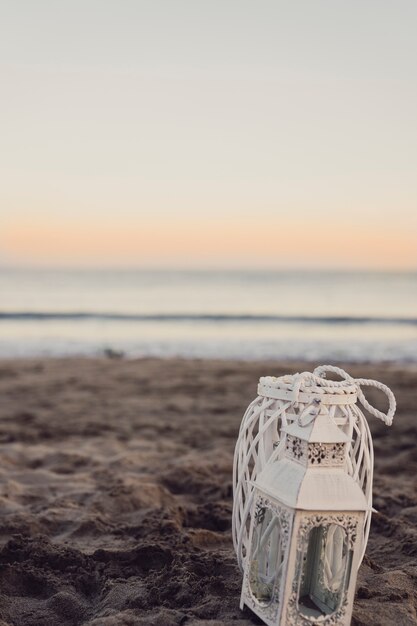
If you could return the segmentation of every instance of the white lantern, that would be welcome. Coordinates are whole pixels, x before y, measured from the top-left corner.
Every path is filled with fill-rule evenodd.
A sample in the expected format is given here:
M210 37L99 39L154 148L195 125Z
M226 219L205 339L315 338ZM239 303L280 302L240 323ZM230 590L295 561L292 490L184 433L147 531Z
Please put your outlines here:
M244 417L235 453L233 535L239 561L244 571L241 600L241 609L245 604L269 626L346 626L350 624L357 572L366 546L371 509L373 455L369 430L365 419L357 404L358 396L374 414L391 424L396 401L388 388L374 381L354 380L341 370L327 366L314 371L280 378L267 377L260 380L257 399L252 403ZM388 394L391 408L386 415L367 404L359 385L373 384ZM328 370L335 371L345 377L344 381L328 381L322 376Z

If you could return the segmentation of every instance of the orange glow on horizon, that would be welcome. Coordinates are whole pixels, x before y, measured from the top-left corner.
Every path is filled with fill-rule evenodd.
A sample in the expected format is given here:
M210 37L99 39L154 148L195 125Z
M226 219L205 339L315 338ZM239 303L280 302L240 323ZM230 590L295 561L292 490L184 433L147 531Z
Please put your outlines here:
M199 266L205 265L244 266L344 267L349 268L361 267L379 269L415 269L417 265L415 237L403 231L396 232L380 224L366 228L362 225L334 223L324 226L312 220L300 223L295 220L280 218L260 221L255 218L218 220L202 217L171 219L153 219L98 223L88 218L82 224L65 220L38 220L31 224L15 220L3 233L3 258L25 264L68 266L176 265Z

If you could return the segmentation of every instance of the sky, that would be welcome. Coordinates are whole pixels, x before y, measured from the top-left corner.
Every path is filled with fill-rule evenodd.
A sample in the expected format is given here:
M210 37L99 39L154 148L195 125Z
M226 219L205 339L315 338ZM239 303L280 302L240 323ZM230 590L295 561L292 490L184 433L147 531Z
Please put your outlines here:
M0 263L4 265L57 266L133 266L417 269L417 2L400 0L322 0L291 2L255 0L2 0L0 9Z

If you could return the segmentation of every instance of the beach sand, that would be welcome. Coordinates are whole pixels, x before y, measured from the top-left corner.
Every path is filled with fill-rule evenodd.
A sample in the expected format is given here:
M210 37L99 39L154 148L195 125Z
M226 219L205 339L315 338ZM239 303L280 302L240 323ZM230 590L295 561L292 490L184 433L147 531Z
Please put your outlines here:
M239 611L241 578L231 543L232 456L239 425L246 406L255 397L258 376L305 370L309 365L296 363L163 360L100 359L21 360L0 362L0 543L0 625L43 626L211 625L232 624L239 626L261 623L247 610ZM376 471L374 489L376 508L367 553L359 574L352 625L417 625L417 488L417 366L347 366L352 375L375 378L391 386L398 399L398 411L391 429L373 417L369 419L374 438ZM370 401L377 402L377 392L368 391Z

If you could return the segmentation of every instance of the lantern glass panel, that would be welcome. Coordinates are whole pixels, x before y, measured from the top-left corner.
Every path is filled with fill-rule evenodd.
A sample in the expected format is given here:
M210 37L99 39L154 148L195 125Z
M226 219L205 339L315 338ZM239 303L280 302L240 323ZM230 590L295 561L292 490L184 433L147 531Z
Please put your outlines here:
M317 617L326 616L336 611L340 606L344 592L349 584L353 553L349 546L347 535L343 527L337 524L332 523L314 527L310 530L303 555L301 578L299 589L298 604L299 612L306 617Z
M251 591L256 601L263 606L268 606L272 602L277 600L279 589L284 557L280 520L274 512L267 507L258 507L255 517L250 555L251 555L249 574L249 582Z

